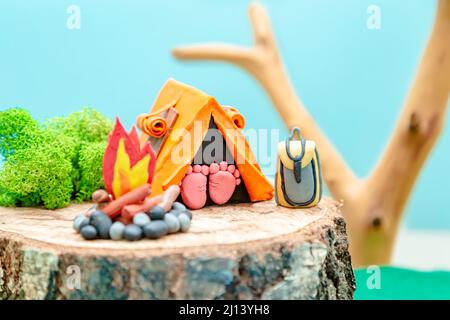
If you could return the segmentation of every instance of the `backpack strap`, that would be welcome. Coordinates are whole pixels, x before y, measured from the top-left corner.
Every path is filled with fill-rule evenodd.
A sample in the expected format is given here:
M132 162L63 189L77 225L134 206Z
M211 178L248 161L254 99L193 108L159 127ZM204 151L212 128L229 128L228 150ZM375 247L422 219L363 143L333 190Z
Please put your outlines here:
M291 132L291 136L287 138L285 144L286 152L289 158L293 161L293 165L294 169L293 171L296 182L299 183L301 182L301 160L302 160L305 153L305 147L306 143L305 140L301 134L300 128L296 127L294 127ZM297 135L297 140L300 140L301 142L302 149L300 155L296 156L293 156L290 150L290 141L294 140Z

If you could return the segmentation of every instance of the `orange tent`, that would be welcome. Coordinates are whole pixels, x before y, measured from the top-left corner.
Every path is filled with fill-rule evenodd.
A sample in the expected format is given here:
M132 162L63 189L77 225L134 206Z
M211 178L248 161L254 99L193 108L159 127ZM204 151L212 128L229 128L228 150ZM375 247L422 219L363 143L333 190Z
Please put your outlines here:
M249 145L241 131L244 125L244 118L233 108L220 106L214 98L191 86L169 79L163 87L152 108L150 114L144 114L138 117L138 125L142 132L140 139L142 145L150 138L159 139L165 139L158 153L152 185L152 195L160 194L172 184L179 184L185 175L204 139L209 127L209 123L212 118L234 158L235 163L240 172L251 201L270 200L273 196L273 186L264 176ZM162 114L171 108L176 111L176 119L170 128Z

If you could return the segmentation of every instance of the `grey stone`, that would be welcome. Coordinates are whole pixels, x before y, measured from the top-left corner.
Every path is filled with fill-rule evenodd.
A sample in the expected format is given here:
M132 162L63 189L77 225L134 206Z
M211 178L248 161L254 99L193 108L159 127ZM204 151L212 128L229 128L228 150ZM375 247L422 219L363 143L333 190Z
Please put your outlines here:
M193 216L191 211L186 209L183 213L187 215L188 216L191 221Z
M143 227L151 221L149 216L145 213L137 213L133 218L133 223L138 226L141 227Z
M172 209L176 210L180 210L181 211L186 210L186 209L185 205L179 202L174 202L172 206Z
M176 217L178 217L181 213L185 212L183 210L173 209L172 210L167 213L169 213L175 216Z
M154 206L150 211L149 215L150 215L151 220L160 220L164 219L165 211L161 206Z
M80 232L82 236L85 240L91 240L96 239L98 235L98 231L94 226L90 225L85 225L80 231Z
M112 221L110 217L104 213L100 211L96 211L91 217L90 220L90 224L96 228L98 232L99 237L102 239L109 239L109 231L112 224Z
M123 237L127 240L132 241L136 241L141 239L142 237L142 228L136 225L132 224L126 226L123 233Z
M125 225L122 223L118 221L113 223L109 231L110 237L113 240L120 240L123 238L123 234L125 229Z
M174 215L170 213L167 213L164 218L164 220L168 227L168 233L175 233L179 231L180 229L180 223L177 217Z
M190 220L188 216L184 212L177 217L180 223L180 228L181 232L186 232L189 230L191 221Z
M73 223L73 228L79 233L81 229L85 226L89 224L89 218L82 214L79 215L74 218Z
M162 220L157 220L151 222L143 227L143 231L146 237L150 239L156 239L160 238L168 233L169 229L168 224L166 223Z

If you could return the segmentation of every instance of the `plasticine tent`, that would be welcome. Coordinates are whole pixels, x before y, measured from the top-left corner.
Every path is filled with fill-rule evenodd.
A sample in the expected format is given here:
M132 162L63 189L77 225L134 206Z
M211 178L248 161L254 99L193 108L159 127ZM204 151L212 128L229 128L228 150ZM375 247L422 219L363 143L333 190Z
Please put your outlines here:
M243 117L233 108L220 106L214 98L191 86L169 79L163 87L153 106L150 114L144 114L138 117L138 125L142 132L141 138L141 144L151 140L160 142L161 146L157 153L157 160L152 185L152 195L160 194L168 187L173 184L179 184L185 175L188 168L192 163L197 151L202 148L202 143L209 130L212 120L226 142L226 146L231 153L247 190L250 201L270 200L273 196L273 186L264 176L249 145L241 131L245 122ZM176 114L171 124L170 122L170 114Z

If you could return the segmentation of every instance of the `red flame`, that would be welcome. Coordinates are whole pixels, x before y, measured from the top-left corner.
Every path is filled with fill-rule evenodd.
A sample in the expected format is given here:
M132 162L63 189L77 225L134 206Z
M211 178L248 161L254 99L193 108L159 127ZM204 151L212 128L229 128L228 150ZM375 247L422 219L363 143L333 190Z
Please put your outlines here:
M108 143L103 160L103 178L107 191L116 198L145 183L151 184L153 176L156 160L155 154L149 143L146 143L141 150L138 134L134 125L129 134L126 131L118 118L116 118L116 123L114 128L109 137Z

